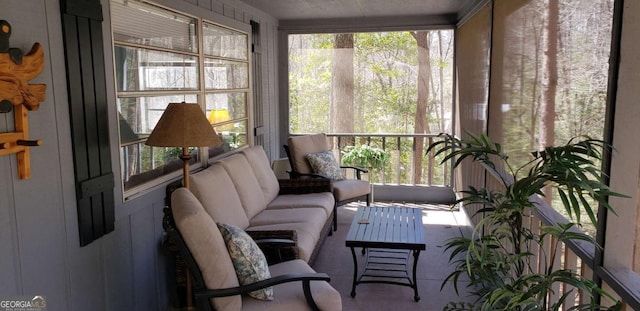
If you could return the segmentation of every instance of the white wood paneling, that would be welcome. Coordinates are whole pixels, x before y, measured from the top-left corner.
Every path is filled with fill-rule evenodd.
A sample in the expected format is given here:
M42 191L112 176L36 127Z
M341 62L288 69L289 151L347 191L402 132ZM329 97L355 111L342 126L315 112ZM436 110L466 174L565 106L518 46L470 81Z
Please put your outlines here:
M156 298L158 294L156 285L157 281L156 269L157 245L155 242L153 208L138 209L138 210L130 216L132 227L135 225L135 230L132 230L132 246L134 293L135 310L156 310L158 307Z
M75 235L73 240L70 238L68 250L68 260L67 265L68 273L67 286L69 289L68 310L84 310L89 306L106 306L105 290L106 286L104 269L105 261L103 250L104 239L99 240L84 247L80 248L78 240L79 238L78 232L76 227ZM56 305L48 302L46 307L52 306Z
M134 275L132 248L131 227L131 223L128 218L123 218L115 222L115 231L104 237L105 259L106 305L105 310L125 310L130 309L134 304L134 294L135 287L133 273Z
M0 157L0 247L5 250L0 258L0 280L4 280L0 284L0 293L4 293L8 295L15 295L20 291L22 284L20 277L20 250L18 247L16 232L15 212L13 201L12 188L12 182L14 175L9 171L16 168L10 165L9 157ZM0 130L5 131L3 123L4 118L0 118Z
M198 6L206 10L211 11L212 9L212 0L198 0L197 3Z

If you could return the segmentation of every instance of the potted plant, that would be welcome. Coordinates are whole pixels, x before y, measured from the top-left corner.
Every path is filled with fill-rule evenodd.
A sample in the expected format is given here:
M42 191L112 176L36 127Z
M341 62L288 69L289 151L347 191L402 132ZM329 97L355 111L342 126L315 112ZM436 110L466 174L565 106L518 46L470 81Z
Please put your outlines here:
M475 303L449 303L444 310L557 310L573 290L579 290L590 297L590 302L571 309L576 310L620 310L620 303L608 308L596 304L591 293L598 293L615 300L590 280L569 269L554 269L553 264L555 260L559 243L571 240L581 240L596 244L592 238L576 228L586 221L596 225L597 220L595 214L598 204L613 212L607 201L607 196L623 196L610 190L602 179L602 171L597 167L603 150L610 147L602 141L588 138L575 138L564 145L546 148L542 151L532 152L530 162L515 168L503 152L500 144L491 142L486 135L475 136L469 133L469 139L461 139L448 135L442 135L444 139L429 146L428 152L433 149L436 153L445 155L442 162L454 159L453 168L458 167L463 160L468 159L479 163L491 174L497 177L501 185L500 190L478 189L470 187L456 203L480 206L474 214L481 214L482 218L473 228L471 236L454 238L446 242L445 249L451 251L449 260L456 268L442 283L441 289L451 280L457 293L460 277L469 276L471 293L477 298ZM528 229L523 223L523 219L535 212L539 207L531 197L543 195L545 186L555 190L569 218L569 222L541 226L539 232ZM538 271L536 257L532 251L534 247L544 247L545 241L551 241L550 253L542 252L541 264L545 267ZM561 283L574 287L555 300L551 300L553 288ZM556 239L545 239L550 236Z
M370 170L378 171L384 168L388 161L389 157L386 151L376 147L372 147L368 145L359 145L355 146L346 146L342 152L342 162L344 165L348 165L366 168Z

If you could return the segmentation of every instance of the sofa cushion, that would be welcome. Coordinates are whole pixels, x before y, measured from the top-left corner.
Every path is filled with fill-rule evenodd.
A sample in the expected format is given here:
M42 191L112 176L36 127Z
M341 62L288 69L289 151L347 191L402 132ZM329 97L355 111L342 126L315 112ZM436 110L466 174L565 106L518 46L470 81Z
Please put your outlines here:
M172 193L172 212L177 228L194 258L201 271L206 287L210 289L217 289L237 287L239 283L233 265L222 236L215 223L204 209L196 197L187 188L179 188ZM217 298L211 300L217 310L240 310L242 306L240 296Z
M320 231L314 226L310 226L306 223L284 223L280 224L275 224L254 226L250 226L247 230L256 231L288 230L295 230L297 235L297 244L299 252L299 258L308 262L320 237Z
M258 310L278 311L283 310L309 310L303 292L301 282L290 282L274 286L274 299L266 304L259 301L247 298L243 298L243 310L251 311ZM342 310L341 294L328 283L323 281L312 281L310 286L312 295L320 310L325 310L338 311ZM301 260L293 260L270 266L271 276L277 276L292 273L316 273L308 264Z
M309 163L314 173L322 175L333 180L341 180L346 179L340 167L331 150L327 150L325 151L308 154L305 157Z
M293 165L297 171L297 172L305 174L313 173L312 169L305 157L308 154L329 150L330 148L325 133L316 134L299 136L292 136L288 138L288 144Z
M260 192L261 187L251 166L244 155L240 154L236 154L223 159L218 163L221 163L230 177L240 198L241 202L246 214L249 219L267 207L264 195L261 190Z
M368 181L353 179L348 179L346 180L334 181L333 186L333 191L335 198L335 200L339 202L344 200L366 195L370 193L370 184Z
M321 192L317 193L284 195L280 195L267 205L267 209L282 209L305 208L312 208L316 207L323 208L328 216L332 213L335 202L334 195L330 192Z
M209 215L213 218L215 222L230 224L244 229L249 226L249 220L242 206L240 198L231 179L222 165L218 163L216 163L206 169L190 176L190 189L202 204Z
M261 212L255 216L250 220L250 226L255 226L276 224L295 223L304 223L319 231L321 231L328 218L328 216L323 208L297 208L295 209L268 209Z
M266 154L264 150L261 146L253 146L243 150L241 153L246 157L252 168L260 185L265 197L265 202L270 202L279 194L279 184L274 172L271 168Z
M228 250L240 284L245 285L268 279L271 277L266 258L260 249L250 236L241 229L235 226L226 224L218 224L218 228L222 234ZM255 291L249 292L248 295L259 300L273 300L273 291L272 287L267 287Z

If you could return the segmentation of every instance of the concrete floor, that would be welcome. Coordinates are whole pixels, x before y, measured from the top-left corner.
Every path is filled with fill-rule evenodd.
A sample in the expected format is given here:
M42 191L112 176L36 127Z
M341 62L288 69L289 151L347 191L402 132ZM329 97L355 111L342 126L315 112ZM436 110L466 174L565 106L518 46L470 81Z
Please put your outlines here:
M441 310L449 302L472 301L474 297L468 297L466 290L466 282L459 282L460 297L457 295L451 283L447 283L441 292L440 287L443 281L452 270L448 262L449 253L444 253L443 245L445 241L453 237L460 236L462 230L469 229L463 214L458 211L451 211L448 206L438 205L410 205L423 210L423 221L425 229L426 250L420 253L417 269L417 281L419 294L421 298L419 302L415 302L413 298L413 289L409 287L385 284L361 284L357 286L355 299L350 296L353 273L353 262L350 249L345 246L345 238L356 210L359 204L354 203L338 208L338 230L331 236L327 237L317 258L312 266L318 272L327 273L331 278L331 285L341 293L344 311L360 310L366 311L389 310ZM364 259L358 252L358 260L361 265ZM373 203L378 205L387 203Z

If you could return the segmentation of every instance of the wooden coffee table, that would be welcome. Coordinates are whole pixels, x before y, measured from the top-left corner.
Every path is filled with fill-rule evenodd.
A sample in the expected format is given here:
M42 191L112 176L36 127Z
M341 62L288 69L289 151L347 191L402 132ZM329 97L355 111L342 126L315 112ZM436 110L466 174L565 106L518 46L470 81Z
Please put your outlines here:
M416 274L417 263L420 252L426 249L422 219L422 210L418 208L400 207L378 207L373 206L358 208L346 238L345 245L351 249L354 265L354 270L351 297L355 297L357 285L363 283L381 283L408 286L414 288L414 300L419 302ZM358 264L355 247L363 247L362 254L366 254L366 259L362 275L358 276ZM412 277L409 277L408 264L410 254L413 254L413 262ZM407 281L399 281L403 279Z

